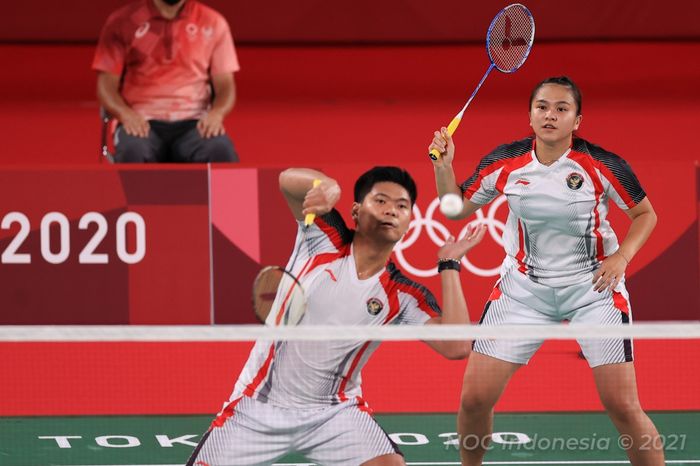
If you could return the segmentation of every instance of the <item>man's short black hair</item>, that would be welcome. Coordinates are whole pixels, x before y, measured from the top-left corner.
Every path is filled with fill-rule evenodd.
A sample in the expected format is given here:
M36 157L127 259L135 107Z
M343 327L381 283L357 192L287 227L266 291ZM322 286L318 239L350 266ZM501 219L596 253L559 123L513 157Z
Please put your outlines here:
M365 196L370 192L376 183L383 182L392 182L397 184L406 189L409 195L412 205L414 205L417 197L417 188L415 182L409 173L405 170L401 168L393 166L377 166L366 172L357 179L354 188L354 201L360 203L364 200Z

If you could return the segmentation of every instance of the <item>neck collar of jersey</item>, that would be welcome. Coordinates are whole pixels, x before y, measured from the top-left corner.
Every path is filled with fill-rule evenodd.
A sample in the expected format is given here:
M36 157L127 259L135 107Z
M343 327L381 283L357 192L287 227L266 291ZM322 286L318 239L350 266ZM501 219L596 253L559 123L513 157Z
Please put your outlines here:
M541 165L546 166L551 166L555 164L560 160L567 157L571 153L573 145L573 138L567 150L560 156L550 165L546 165L541 163L538 158L536 154L536 138L533 137L531 153L532 159Z
M163 16L156 6L154 0L144 0L148 9L151 19L159 19L167 21L175 21L180 19L184 19L188 17L191 13L194 6L195 0L186 0L186 1L176 16L171 20L168 19Z

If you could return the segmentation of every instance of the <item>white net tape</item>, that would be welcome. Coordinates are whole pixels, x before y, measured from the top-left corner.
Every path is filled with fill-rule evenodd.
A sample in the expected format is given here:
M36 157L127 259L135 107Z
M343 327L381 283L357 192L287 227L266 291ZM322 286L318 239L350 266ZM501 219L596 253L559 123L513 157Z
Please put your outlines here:
M679 322L644 322L621 326L555 325L525 325L489 327L473 325L378 326L320 326L272 327L257 325L145 326L0 326L0 342L39 342L82 341L100 342L113 341L223 341L286 340L324 341L331 340L355 340L359 339L387 341L498 339L513 340L532 338L550 340L618 338L649 339L700 339L700 321Z

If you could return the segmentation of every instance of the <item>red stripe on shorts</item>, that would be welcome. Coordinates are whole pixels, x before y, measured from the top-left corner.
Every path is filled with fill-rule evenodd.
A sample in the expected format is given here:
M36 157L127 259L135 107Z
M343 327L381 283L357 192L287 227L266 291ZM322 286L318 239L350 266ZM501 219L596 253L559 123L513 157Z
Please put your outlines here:
M500 289L500 282L497 282L490 295L488 299L488 301L493 301L497 300L501 297L502 293Z
M226 421L228 419L233 416L235 411L235 407L240 401L243 397L240 397L228 404L221 413L216 417L212 423L210 428L221 427ZM200 464L199 462L195 464Z
M622 293L613 290L613 300L615 308L616 308L625 314L629 316L629 309L628 302L622 294Z
M358 396L356 396L356 400L358 404L357 406L360 411L366 412L371 415L373 414L373 411L362 397Z

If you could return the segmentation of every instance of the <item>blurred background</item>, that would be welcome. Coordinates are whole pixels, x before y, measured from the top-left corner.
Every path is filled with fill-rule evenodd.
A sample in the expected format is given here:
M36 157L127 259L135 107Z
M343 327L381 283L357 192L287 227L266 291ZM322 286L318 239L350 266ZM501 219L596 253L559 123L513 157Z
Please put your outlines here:
M236 74L237 104L225 122L242 162L233 166L196 166L122 167L108 165L99 153L101 127L91 62L98 34L110 12L127 2L74 0L59 2L35 1L7 3L0 21L0 57L4 70L0 78L0 214L17 211L28 214L28 234L16 250L35 256L30 265L0 264L0 283L9 302L0 313L1 323L228 323L252 321L248 303L248 288L261 264L283 262L291 247L294 228L275 185L278 171L289 166L315 166L338 178L348 194L357 175L374 164L401 164L419 180L418 213L426 218L416 224L412 242L401 247L400 267L434 288L437 284L433 267L437 246L427 233L439 223L456 235L465 225L445 220L435 208L436 194L426 150L435 129L447 124L471 92L489 64L484 45L488 23L503 4L494 2L384 0L379 2L270 1L265 3L213 0L207 3L222 13L230 23L242 69ZM697 219L698 199L695 137L700 119L700 27L694 19L700 8L696 1L595 1L530 2L536 22L535 46L526 64L512 76L493 72L471 105L456 136L458 178L467 179L481 156L498 145L528 135L527 104L531 88L544 77L566 74L583 89L583 123L579 135L629 160L655 206L660 220L652 239L633 261L627 277L637 320L698 319L700 306ZM111 223L95 252L116 254L116 221L130 208L145 216L147 249L139 263L80 264L79 253L93 231L76 229L80 217L90 211L102 211ZM492 227L486 241L469 259L473 266L464 278L473 318L477 318L492 285L503 253L498 242L507 207L492 207L483 210ZM50 264L41 258L41 220L51 211L63 212L70 221L70 253L62 264ZM0 231L0 249L4 251L21 228L10 220ZM610 215L619 237L627 230L627 218L616 208ZM348 213L351 197L346 194L338 207ZM58 232L46 241L58 249ZM125 232L131 245L132 226L127 222Z

